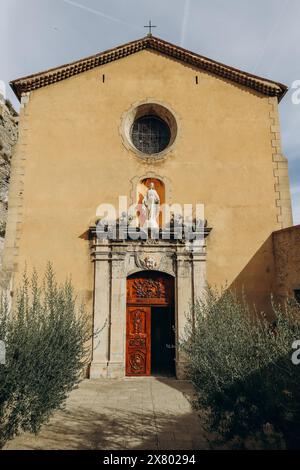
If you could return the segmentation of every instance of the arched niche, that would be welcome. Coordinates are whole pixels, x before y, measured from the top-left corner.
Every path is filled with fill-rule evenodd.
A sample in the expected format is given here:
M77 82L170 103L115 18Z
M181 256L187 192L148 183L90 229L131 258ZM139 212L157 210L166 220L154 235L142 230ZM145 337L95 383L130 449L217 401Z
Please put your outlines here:
M161 179L153 177L146 177L141 179L137 185L136 191L137 191L136 195L137 209L137 214L140 226L143 226L144 222L142 213L141 208L143 200L149 188L151 183L153 183L158 194L160 198L160 204L162 205L166 203L166 191L164 182ZM160 210L159 219L159 227L162 227L162 214Z

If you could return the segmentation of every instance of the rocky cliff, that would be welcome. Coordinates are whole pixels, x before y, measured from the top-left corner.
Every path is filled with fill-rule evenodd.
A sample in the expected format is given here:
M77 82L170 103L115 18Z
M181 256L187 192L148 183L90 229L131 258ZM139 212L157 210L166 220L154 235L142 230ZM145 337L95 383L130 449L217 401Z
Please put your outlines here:
M18 135L18 115L10 103L10 102L4 99L0 91L0 261L1 259L1 253L3 246L5 232L6 216L7 212L8 192L10 173L10 168L11 160L15 144L16 144Z

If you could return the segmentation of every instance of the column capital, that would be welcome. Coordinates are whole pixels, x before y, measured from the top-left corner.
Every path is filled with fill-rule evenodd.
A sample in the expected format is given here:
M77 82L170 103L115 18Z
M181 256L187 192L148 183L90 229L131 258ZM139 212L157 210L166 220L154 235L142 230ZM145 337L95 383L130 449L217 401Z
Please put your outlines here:
M91 257L93 262L98 261L109 261L110 257L111 249L109 245L107 240L102 240L104 241L98 242L96 243L91 246Z

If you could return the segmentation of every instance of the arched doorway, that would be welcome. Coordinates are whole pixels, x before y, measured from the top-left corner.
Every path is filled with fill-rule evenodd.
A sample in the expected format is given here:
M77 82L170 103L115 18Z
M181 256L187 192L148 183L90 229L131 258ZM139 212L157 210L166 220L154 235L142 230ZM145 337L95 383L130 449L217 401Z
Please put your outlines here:
M171 376L175 375L175 323L174 300L174 278L167 274L155 271L143 271L130 276L127 279L126 348L126 376L147 376L151 375L166 376Z

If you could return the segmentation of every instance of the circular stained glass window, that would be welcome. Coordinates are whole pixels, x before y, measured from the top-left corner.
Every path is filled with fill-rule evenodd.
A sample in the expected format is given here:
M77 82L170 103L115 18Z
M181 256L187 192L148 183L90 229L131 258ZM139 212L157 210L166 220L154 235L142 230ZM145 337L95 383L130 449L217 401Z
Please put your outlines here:
M135 121L132 127L131 135L132 141L135 147L142 152L146 154L156 154L163 151L169 144L171 137L171 133L170 129L168 125L165 121L154 115L147 115L139 118Z

